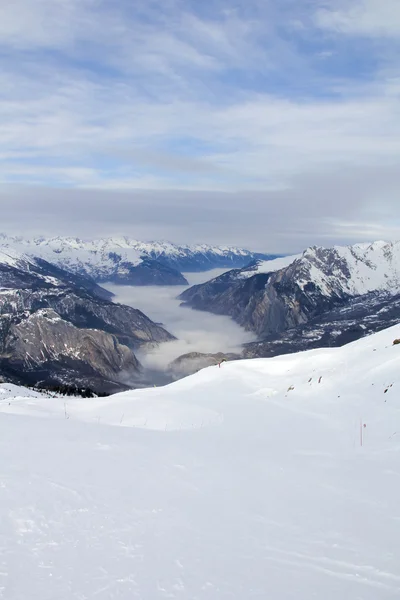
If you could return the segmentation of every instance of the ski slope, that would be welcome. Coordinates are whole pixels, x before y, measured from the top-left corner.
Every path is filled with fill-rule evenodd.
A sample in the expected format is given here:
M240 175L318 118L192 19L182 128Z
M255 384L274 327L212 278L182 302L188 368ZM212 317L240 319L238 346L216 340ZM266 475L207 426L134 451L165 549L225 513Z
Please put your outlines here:
M400 325L342 348L321 350L273 358L234 362L211 367L167 387L129 392L102 399L57 399L25 394L24 388L5 389L0 395L0 597L9 600L159 600L163 599L204 600L390 600L400 599L400 345L393 346L393 340L400 337Z

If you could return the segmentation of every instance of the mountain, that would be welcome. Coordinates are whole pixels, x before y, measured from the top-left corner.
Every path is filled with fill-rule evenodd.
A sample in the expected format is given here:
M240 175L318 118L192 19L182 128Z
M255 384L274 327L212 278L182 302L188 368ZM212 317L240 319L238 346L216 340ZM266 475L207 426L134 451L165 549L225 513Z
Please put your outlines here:
M331 347L339 347L399 323L400 319L400 294L393 295L381 292L376 292L352 298L345 304L311 319L307 324L297 326L282 332L263 337L262 341L253 342L244 345L242 357L247 358L269 357L312 349Z
M9 237L3 234L0 238L0 246L11 248L27 254L47 260L75 273L90 277L98 283L107 282L130 285L186 285L187 281L180 271L203 271L219 267L223 268L242 267L255 259L269 256L229 247L214 247L205 245L189 246L180 246L169 243L143 243L126 237L91 240L83 240L65 237L25 239L21 237Z
M276 258L277 255L252 252L242 248L227 246L212 246L204 244L188 245L177 245L165 242L154 242L150 243L130 242L138 245L141 249L142 254L150 257L167 266L187 273L208 271L217 268L224 268L228 269L244 267L255 260L268 260Z
M400 325L346 346L266 359L229 362L209 368L166 387L132 391L101 399L48 398L0 385L0 453L1 459L0 536L3 549L0 574L0 595L7 599L129 599L272 600L394 600L400 596L399 498L400 494L400 414L399 410L400 346L392 344L400 335Z
M126 388L141 376L140 365L132 350L141 346L170 340L174 337L154 323L140 311L130 307L112 303L110 299L111 294L90 280L62 269L43 260L20 254L12 249L3 249L0 254L0 372L10 380L19 383L50 385L63 384L91 388L96 391L113 391Z
M179 271L153 259L149 256L143 254L137 244L132 244L125 238L90 240L83 240L65 237L25 239L21 237L9 237L2 234L0 238L0 246L13 249L35 257L40 257L46 260L74 273L89 277L98 283L109 282L117 284L134 285L184 285L188 282Z
M246 269L232 271L203 284L187 289L180 297L184 303L194 308L231 316L242 326L255 332L261 339L276 334L301 326L338 307L347 305L352 298L378 292L393 295L400 292L400 242L392 243L376 242L372 244L358 244L353 246L328 248L310 247L303 254L272 261L258 261Z

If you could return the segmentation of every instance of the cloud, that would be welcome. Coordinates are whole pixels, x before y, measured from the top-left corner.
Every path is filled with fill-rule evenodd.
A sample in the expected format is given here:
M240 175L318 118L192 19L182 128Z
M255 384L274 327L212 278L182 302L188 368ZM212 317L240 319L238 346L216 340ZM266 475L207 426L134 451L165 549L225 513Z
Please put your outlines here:
M75 186L87 186L141 189L143 176L151 173L160 186L197 189L221 189L256 188L286 184L289 177L300 172L336 165L379 164L395 160L400 150L400 112L397 93L392 94L389 87L370 92L367 98L315 100L282 99L263 94L221 107L202 102L176 100L168 104L154 102L149 104L137 99L120 84L109 90L97 84L62 82L59 89L42 100L36 98L16 100L10 109L3 107L9 118L0 127L2 156L9 159L0 171L3 181L14 180L17 170L27 183L36 169L36 180L46 181L46 172L51 176L54 170L76 172ZM87 182L82 178L83 168L87 171ZM189 181L184 177L189 171L192 175Z
M355 35L379 37L393 37L398 39L400 35L400 3L396 0L349 0L341 3L335 2L328 8L322 8L316 11L316 22L318 26L349 35Z
M118 191L110 190L32 188L27 196L26 188L16 186L4 187L0 194L2 209L2 228L10 233L61 234L85 237L126 234L139 239L168 239L178 242L199 242L235 244L266 252L297 252L312 244L330 245L377 239L400 239L400 221L398 197L400 186L400 170L398 164L375 167L344 167L340 170L303 173L294 177L286 188L266 190L244 190L237 192L151 189Z
M123 286L105 286L116 294L115 301L130 305L144 311L152 320L163 323L167 330L174 334L179 339L159 346L138 356L146 368L165 370L172 361L182 355L192 352L212 353L223 352L241 353L241 344L255 340L254 335L244 330L228 317L220 316L180 307L180 302L176 297L186 288L179 286L170 287L142 288ZM191 284L199 283L222 273L222 270L215 270L206 274L189 274L188 277Z
M3 228L90 234L131 233L137 237L239 243L265 250L291 251L318 240L358 240L364 225L371 236L370 222L396 231L398 178L400 149L400 76L397 58L399 16L396 2L350 1L239 0L233 5L222 0L204 2L169 0L162 1L56 0L16 0L0 6L0 55L2 59L0 122L0 173ZM19 208L14 214L9 201Z
M88 3L84 0L80 3L70 0L37 0L33 3L27 0L15 0L3 2L0 6L0 42L13 48L25 50L38 47L43 48L49 47L54 48L59 48L73 43L74 33L82 23L81 13L79 9L79 3L84 10Z

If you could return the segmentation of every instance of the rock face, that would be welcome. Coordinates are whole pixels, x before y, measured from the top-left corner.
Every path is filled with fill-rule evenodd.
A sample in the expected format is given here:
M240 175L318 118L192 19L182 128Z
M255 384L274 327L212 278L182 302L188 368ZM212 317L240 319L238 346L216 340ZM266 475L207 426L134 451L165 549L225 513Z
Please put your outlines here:
M103 392L111 392L134 384L135 378L140 377L140 365L133 352L134 349L144 345L168 341L174 338L167 331L154 323L140 311L126 306L114 304L109 300L110 294L91 281L64 271L39 259L34 259L9 250L0 252L0 361L2 373L17 383L65 384L91 388Z
M126 346L119 343L116 337L95 329L80 329L62 319L52 310L41 309L30 315L19 323L12 322L3 343L1 365L3 371L13 378L33 385L40 384L47 386L59 383L89 388L95 391L111 393L115 390L125 388L124 378L134 380L140 369L139 363L132 351Z
M337 247L328 249L317 247L307 249L302 255L269 262L259 262L246 269L233 271L201 285L195 286L187 290L180 296L184 303L194 308L231 316L242 326L255 332L262 338L304 325L313 319L337 307L344 306L353 298L375 292L384 292L394 294L400 291L400 243L377 242L373 244L360 244L350 247Z
M107 272L97 279L100 282L109 282L121 285L147 286L164 285L162 286L177 285L187 285L188 283L186 279L178 270L171 267L160 262L143 256L139 264L133 264L122 257L116 260L115 269L108 273Z
M249 358L268 357L324 347L339 347L356 340L400 323L400 294L393 296L386 293L371 293L350 299L346 305L336 308L310 320L307 324L265 337L262 341L245 344L242 354L242 358Z
M264 255L233 247L214 247L206 245L180 246L169 243L160 243L156 242L144 243L125 237L94 240L83 240L65 237L24 239L20 237L8 237L0 234L0 246L11 248L20 252L44 259L74 273L90 277L98 283L108 282L131 285L188 285L181 271L193 272L204 271L219 267L224 268L243 267L254 259L271 258L271 255Z
M236 360L240 358L240 355L229 353L206 353L193 352L182 355L170 363L168 370L173 379L179 379L194 373L202 369L210 366L217 365L225 361Z

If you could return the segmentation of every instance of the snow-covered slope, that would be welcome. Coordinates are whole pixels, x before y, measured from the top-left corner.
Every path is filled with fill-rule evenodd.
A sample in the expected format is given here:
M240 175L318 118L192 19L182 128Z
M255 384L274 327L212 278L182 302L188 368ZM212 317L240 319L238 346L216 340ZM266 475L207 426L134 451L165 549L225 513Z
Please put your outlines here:
M255 275L276 272L292 264L296 260L300 259L303 256L299 254L297 255L290 255L268 260L256 260L246 267L232 271L233 279L247 279Z
M94 280L100 282L109 281L139 285L156 284L183 284L187 283L180 271L201 271L219 267L224 268L243 267L256 258L268 257L268 255L263 255L239 248L221 246L217 247L205 245L181 246L165 242L141 242L127 237L87 240L65 237L23 239L22 237L9 237L2 234L0 238L0 245L44 258L74 272L91 276Z
M179 271L163 264L143 254L140 247L136 244L131 244L124 238L92 240L83 241L79 239L62 237L25 239L20 237L9 237L0 235L0 244L7 252L10 248L33 256L42 258L74 273L90 277L97 282L109 281L122 284L143 285L165 285L186 284L186 280Z
M169 386L121 394L103 400L9 399L0 403L1 486L0 491L0 595L8 600L47 600L70 598L129 599L272 600L397 600L400 596L400 408L398 390L400 383L400 345L393 346L393 340L400 337L400 325L345 347L267 359L234 362L212 367Z
M373 243L357 244L350 246L335 246L331 248L326 248L314 246L307 249L302 254L282 257L272 260L258 261L246 268L240 270L238 277L245 279L255 275L275 272L293 265L298 270L298 282L303 289L311 281L321 290L324 295L329 295L338 290L353 296L365 294L372 291L389 291L395 293L400 291L400 242L390 242L378 241Z
M4 247L6 248L0 248L0 264L20 269L29 270L32 265L35 266L36 262L33 258L16 250L13 248Z
M72 286L80 288L82 291L91 293L102 299L111 299L113 294L99 286L93 281L76 273L64 270L53 263L48 262L41 258L32 256L9 247L0 247L0 292L2 295L7 294L10 289L23 289L21 290L33 289L37 290L41 287L46 291L50 288L57 288L61 293L67 288ZM0 314L2 303L0 300Z
M11 383L0 383L0 407L4 407L5 403L9 403L23 400L25 402L29 402L30 399L49 398L49 397L54 398L55 394L44 392L40 392L26 387L20 386L15 385Z
M336 246L332 249L313 247L306 250L301 257L293 263L298 270L298 283L303 289L310 281L324 293L327 297L333 293L344 293L353 296L365 294L372 291L386 291L397 294L400 290L400 242L389 242L379 241L371 244L358 244L346 247Z

